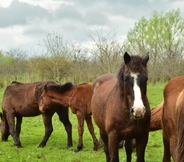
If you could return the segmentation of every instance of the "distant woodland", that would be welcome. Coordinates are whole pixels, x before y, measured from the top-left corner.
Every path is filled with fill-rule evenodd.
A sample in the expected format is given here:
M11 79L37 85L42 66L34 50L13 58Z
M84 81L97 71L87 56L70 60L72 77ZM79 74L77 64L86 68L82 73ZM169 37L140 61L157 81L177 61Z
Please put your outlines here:
M149 82L166 81L176 76L184 75L184 17L181 16L180 10L173 10L166 12L160 12L154 11L150 19L143 17L136 23L133 28L129 30L126 40L122 40L116 33L116 31L111 31L107 34L104 34L103 31L96 31L96 33L87 33L93 43L90 47L86 48L82 47L77 42L75 43L66 42L64 38L56 33L48 33L39 46L43 46L47 50L41 55L34 55L30 57L30 51L24 51L21 49L13 49L4 52L0 51L0 87L6 86L14 80L25 82L45 81L50 80L60 83L64 83L68 81L72 82L76 84L84 82L92 82L96 77L105 73L117 73L119 68L123 61L123 56L126 51L132 55L144 55L149 51L150 59L148 64L149 74Z

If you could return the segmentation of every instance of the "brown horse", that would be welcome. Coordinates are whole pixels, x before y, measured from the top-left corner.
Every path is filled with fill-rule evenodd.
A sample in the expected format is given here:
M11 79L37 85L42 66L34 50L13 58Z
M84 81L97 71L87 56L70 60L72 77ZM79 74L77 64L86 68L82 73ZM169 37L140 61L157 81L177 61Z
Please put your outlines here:
M12 84L7 87L4 93L3 99L2 102L2 112L3 110L1 126L2 139L3 141L7 141L10 134L13 138L16 146L21 147L21 143L19 137L21 130L22 117L26 117L37 116L41 114L39 110L39 108L38 103L40 99L40 95L44 87L45 83L46 82L24 83L17 82L13 81ZM68 147L72 146L72 126L69 120L68 113L68 108L60 105L51 105L52 109L47 110L46 112L42 114L45 128L45 134L43 139L39 145L39 147L44 147L46 144L53 130L52 121L52 117L55 112L58 114L60 120L64 125L67 133L68 139L68 144L67 142ZM17 120L15 127L15 116ZM54 84L53 81L52 84Z
M75 152L80 151L83 147L83 140L84 124L84 120L86 121L89 131L91 134L93 140L94 146L94 150L97 150L98 145L98 141L95 135L94 131L94 127L93 127L91 115L92 115L91 108L92 89L92 85L86 83L73 86L69 86L67 82L64 86L58 85L47 85L46 83L43 93L42 92L40 103L39 102L40 111L44 112L48 109L50 109L50 105L54 103L60 104L71 108L72 113L76 114L78 122L78 137L79 135L77 150L76 148Z
M171 155L175 162L183 162L184 160L184 76L180 76L170 80L167 84L164 89L164 102L162 114L162 121L163 133L164 151L163 162L170 162L171 160Z
M161 120L162 116L163 102L161 103L156 107L152 109L151 110L151 114L150 127L150 131L154 131L162 129L162 127Z
M149 59L149 55L148 54L143 58L139 56L131 56L126 52L124 55L124 63L120 69L118 75L105 74L99 77L94 81L93 88L93 94L91 103L91 107L94 120L99 128L100 130L100 135L104 143L104 149L106 156L106 162L119 162L119 155L118 150L120 141L125 140L125 148L127 156L127 161L130 162L131 161L132 147L132 139L136 139L136 144L137 162L144 162L144 158L145 150L147 144L149 131L150 121L150 108L148 100L146 94L147 81L148 77L147 70L147 63Z

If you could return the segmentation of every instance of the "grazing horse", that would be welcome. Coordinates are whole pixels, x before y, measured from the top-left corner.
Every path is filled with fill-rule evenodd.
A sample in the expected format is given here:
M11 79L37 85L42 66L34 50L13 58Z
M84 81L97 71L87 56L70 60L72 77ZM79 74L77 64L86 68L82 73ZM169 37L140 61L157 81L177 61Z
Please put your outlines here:
M144 162L145 150L148 140L149 129L150 123L150 108L148 100L146 94L148 74L147 73L147 63L149 59L148 53L145 57L135 56L131 56L126 52L124 55L124 63L120 69L118 75L106 74L99 77L94 81L93 86L93 94L91 103L91 107L93 116L95 122L99 128L100 132L100 136L104 143L104 149L106 156L106 162L119 162L119 155L118 150L120 141L125 140L125 148L127 156L127 162L131 162L132 146L132 139L136 139L136 144L137 162Z
M84 124L84 120L86 121L88 128L89 131L92 137L94 145L94 150L97 150L98 146L98 141L95 135L91 115L92 115L91 108L92 89L92 85L87 83L76 85L75 86L70 84L71 83L67 83L64 85L51 85L53 84L48 85L46 84L43 93L42 91L41 99L39 105L40 110L41 112L45 112L46 110L52 108L49 106L55 103L60 104L71 108L72 113L76 114L78 122L78 137L79 135L78 141L78 145L74 152L76 152L80 151L83 147L83 140Z
M152 109L151 110L151 114L150 127L150 131L154 131L162 129L162 127L161 120L162 116L163 102L161 103L156 107Z
M175 162L183 162L184 160L184 76L180 76L172 79L168 82L164 89L164 102L162 114L162 125L163 133L164 151L163 162L170 162L171 160L171 155Z
M19 137L21 130L22 117L28 117L37 116L41 114L39 110L39 108L38 103L40 99L40 95L44 87L45 83L45 82L26 83L22 83L14 81L6 88L4 94L2 102L2 110L3 114L1 114L2 118L1 127L2 139L3 141L7 141L10 134L13 138L16 146L21 148L21 143ZM72 126L69 120L68 112L68 108L60 105L51 105L52 109L50 109L46 111L42 115L45 128L45 134L43 139L39 145L39 147L44 147L46 144L53 130L52 121L52 117L55 112L58 114L60 120L64 125L67 133L68 139L67 147L68 145L68 147L72 146ZM16 127L15 124L15 116L17 120L16 123ZM51 83L54 84L54 82Z

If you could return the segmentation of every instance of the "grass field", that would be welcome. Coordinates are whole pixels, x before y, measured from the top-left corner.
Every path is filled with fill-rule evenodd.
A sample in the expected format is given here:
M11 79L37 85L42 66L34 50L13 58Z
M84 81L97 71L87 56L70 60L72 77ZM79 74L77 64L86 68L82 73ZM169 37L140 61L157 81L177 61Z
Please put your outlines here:
M37 148L43 137L44 133L44 128L41 116L36 117L24 118L23 120L22 129L20 137L23 148L18 148L13 145L13 140L10 135L8 142L0 142L0 161L3 162L59 162L57 161L66 162L105 162L105 155L102 148L97 151L93 151L93 146L92 139L85 123L84 142L84 147L81 152L75 153L73 151L76 147L78 142L77 125L77 120L75 115L70 112L70 119L72 123L73 129L73 148L67 148L67 139L66 133L63 126L58 119L57 115L54 115L53 122L54 130L50 138L47 143L46 147L42 148ZM150 132L148 145L147 146L145 155L146 159L146 162L161 162L163 154L162 131L156 131L154 132ZM163 99L163 89L165 85L164 83L156 83L155 85L149 84L148 86L147 93L149 100L151 108L156 107ZM126 162L125 152L124 148L119 150L120 160L122 162ZM4 90L2 88L0 91L0 103L1 101ZM98 138L99 136L98 129L95 125L95 131ZM136 161L135 153L133 153L133 161Z

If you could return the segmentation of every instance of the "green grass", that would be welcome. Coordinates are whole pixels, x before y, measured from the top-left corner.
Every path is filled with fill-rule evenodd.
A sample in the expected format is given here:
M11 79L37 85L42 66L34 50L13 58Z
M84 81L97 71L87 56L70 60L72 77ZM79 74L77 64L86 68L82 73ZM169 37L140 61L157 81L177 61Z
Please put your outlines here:
M67 138L66 133L63 126L58 119L57 115L54 115L53 122L54 130L50 138L47 143L46 147L42 148L37 148L43 137L44 133L44 128L41 116L36 117L24 118L23 120L22 129L20 137L22 145L22 148L18 148L13 145L13 140L11 136L9 138L7 142L0 142L0 162L25 162L29 161L34 162L56 162L60 161L65 162L105 162L105 155L102 148L97 151L93 151L93 144L92 139L85 123L85 131L83 137L84 143L84 147L81 152L75 153L73 151L76 147L78 142L77 121L76 116L70 112L70 119L72 123L73 129L73 148L67 148ZM149 137L149 141L147 146L145 155L146 159L146 162L158 162L162 161L163 152L162 131L156 131L150 133ZM147 89L149 102L151 108L156 107L163 99L163 87L166 85L163 83L156 83L155 85L149 84ZM126 162L125 152L124 148L119 150L120 162ZM97 138L99 138L98 128L95 125L95 131L97 135ZM2 89L0 92L0 103L1 101L4 90ZM132 161L136 161L136 156L134 152Z

